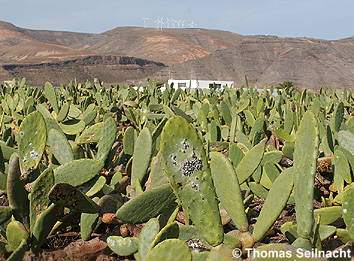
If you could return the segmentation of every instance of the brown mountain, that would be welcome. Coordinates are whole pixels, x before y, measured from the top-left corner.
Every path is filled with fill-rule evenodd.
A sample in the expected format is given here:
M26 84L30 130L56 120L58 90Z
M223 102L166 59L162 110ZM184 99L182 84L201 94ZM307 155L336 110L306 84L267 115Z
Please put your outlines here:
M161 30L153 28L121 27L99 34L93 34L22 29L6 22L0 22L0 81L23 75L31 82L39 84L47 80L57 83L66 82L75 78L79 80L91 80L96 77L106 82L137 82L152 78L166 80L170 77L224 80L234 80L237 86L242 85L246 74L250 84L260 86L277 84L285 80L292 80L298 87L317 89L325 85L330 85L337 88L347 88L354 89L354 38L331 41L302 38L289 38L269 36L244 36L224 31L200 29L169 29Z

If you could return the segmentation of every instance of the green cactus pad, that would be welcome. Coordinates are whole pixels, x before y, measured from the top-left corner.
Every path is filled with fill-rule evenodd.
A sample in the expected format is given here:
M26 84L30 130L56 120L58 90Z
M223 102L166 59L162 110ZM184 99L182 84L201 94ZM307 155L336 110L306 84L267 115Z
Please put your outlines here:
M6 247L7 251L11 252L15 250L20 245L22 240L26 240L30 236L29 235L24 226L21 222L17 221L12 221L7 225L6 230L6 235L7 243L8 243Z
M309 238L311 235L314 222L313 209L314 187L314 179L316 171L316 166L318 154L319 140L319 134L316 117L311 111L307 111L303 116L296 134L296 138L294 154L294 169L295 173L294 180L295 205L296 215L296 219L298 224L297 231L300 237L305 238Z
M163 131L160 143L161 147L160 151L165 163L165 171L169 178L170 183L185 212L199 230L206 241L210 244L215 246L221 243L223 239L223 233L216 195L206 155L203 146L203 144L195 130L186 120L180 117L172 117L166 124Z
M12 215L12 209L9 207L4 206L0 206L0 225L10 219Z
M32 245L31 250L32 248L32 252L36 253L45 241L52 229L55 224L61 216L63 212L63 207L52 204L42 212L36 217L36 221L32 229L31 228L32 236L31 241Z
M117 131L115 122L112 117L108 117L103 123L103 127L101 131L101 137L98 143L98 151L96 157L96 159L104 161L106 160L109 153L115 140Z
M70 135L74 135L78 134L83 131L86 125L84 121L74 119L76 120L69 120L59 124L60 127L64 133Z
M291 193L293 186L293 170L294 169L290 168L283 171L283 172L275 181L267 196L261 211L254 228L252 235L255 241L259 241L264 237L266 233L269 229L274 223L281 213L287 202Z
M100 122L89 127L84 130L77 139L77 143L79 144L98 143L101 138L102 133L101 132L103 128L103 122Z
M58 183L50 190L49 197L50 201L58 205L62 206L84 213L99 213L100 208L95 202L86 196L77 189L69 184L63 183Z
M46 125L43 116L38 112L34 112L25 117L20 127L19 134L19 153L21 172L24 173L33 168L36 168L40 161L45 148L47 138L47 134Z
M3 158L4 160L8 161L13 153L16 153L17 151L16 149L11 147L7 146L6 145L4 142L0 141L0 147L2 152Z
M333 121L333 130L336 132L340 131L341 126L344 118L344 106L343 102L340 102L337 107L334 114Z
M158 188L149 190L144 192L140 194L136 197L130 200L121 207L118 210L116 214L117 218L124 222L133 224L146 222L151 218L155 217L158 215L167 207L174 204L176 205L175 201L176 199L170 186L169 185L165 185Z
M246 181L253 173L256 170L262 159L264 152L266 140L265 139L262 141L251 149L251 150L247 152L238 165L236 169L236 173L240 184Z
M70 104L68 103L64 103L61 108L59 112L58 113L57 117L57 121L61 122L65 120L69 112Z
M345 195L343 201L342 208L343 218L350 236L353 241L354 239L354 189L352 188L345 192Z
M98 213L83 213L81 214L80 223L80 233L81 237L83 240L87 240L91 237L91 233L92 233L96 226L99 215ZM97 197L93 199L94 202L98 204L99 198Z
M102 190L102 189L106 183L106 178L104 176L100 176L89 190L89 191L86 192L86 196L91 197L98 193L98 192Z
M340 146L347 150L351 153L354 154L354 134L351 132L347 130L343 131L339 131L338 134L338 142Z
M277 151L277 150L275 151L265 152L262 159L260 164L263 165L264 165L268 162L275 164L280 162L282 158L283 154L281 151Z
M129 256L137 252L139 239L135 237L126 237L126 238L119 236L111 236L107 238L107 244L110 249L119 256Z
M293 246L297 248L301 248L302 249L311 251L313 248L313 246L310 240L309 239L305 239L301 237L299 237L292 243L292 247Z
M93 122L97 116L97 112L95 111L91 111L87 112L85 111L82 117L82 121L84 121L87 127L91 122Z
M61 132L55 129L51 129L48 131L48 135L47 146L48 144L50 150L61 165L68 162L74 160L74 157L72 149L66 137L63 132Z
M331 224L332 223L339 219L342 215L342 207L340 206L330 206L332 207L327 207L316 209L314 210L314 214L315 220L318 220L319 219L320 224L323 225Z
M24 184L20 177L19 157L14 153L11 157L9 162L9 166L7 178L7 193L9 204L13 212L14 217L19 221L26 223L28 222L29 207L29 203L27 193L24 187Z
M334 152L332 163L334 166L334 175L340 175L349 185L352 181L352 180L349 163L344 153L340 150L336 149Z
M49 192L54 184L54 176L52 168L48 168L37 178L32 187L32 190L29 196L30 202L30 226L32 229L34 225L38 216L49 207L50 201L48 197Z
M179 227L177 223L175 222L173 222L166 225L166 226L161 229L161 230L156 236L154 240L152 245L154 246L163 241L167 239L176 238L180 237L179 236Z
M242 150L237 146L237 144L232 142L229 146L229 157L231 161L234 168L236 168L244 156L244 154Z
M182 241L178 239L169 239L162 242L152 249L148 254L146 258L146 261L157 261L176 260L191 261L191 253L187 245Z
M133 127L129 126L125 131L123 138L123 149L125 154L129 155L133 155L134 151L135 134L135 130Z
M11 255L7 258L7 261L18 261L23 260L25 253L28 249L27 239L23 239L20 243L20 244L17 249L15 249Z
M132 174L131 178L132 180L132 184L136 189L138 191L142 184L141 184L146 174L150 161L152 150L152 137L150 132L148 128L144 128L140 133L135 143L133 156L134 156L132 164Z
M40 112L43 117L45 121L45 123L47 130L47 134L50 129L56 129L60 131L61 131L61 129L56 120L54 120L54 119L50 113L43 104L38 104L36 107L37 111Z
M55 90L52 84L48 82L46 82L44 88L44 92L43 92L49 103L52 107L55 112L58 113L59 111L58 103L56 95Z
M153 243L160 229L158 220L156 218L152 218L145 224L139 236L138 249L138 256L139 256L141 260L145 260L146 256L149 252L154 246L154 244Z
M74 160L67 163L58 167L54 171L55 183L65 183L69 184L73 186L77 186L81 185L86 182L99 175L100 170L102 169L104 165L102 161L98 160L88 159L81 159L79 160Z
M248 231L248 222L243 203L243 200L238 180L235 172L233 167L228 159L221 153L215 152L211 152L210 155L211 160L210 167L216 193L222 205L225 209L239 230L243 232Z
M152 159L151 164L151 169L148 181L147 180L147 185L149 189L152 188L156 188L162 185L168 184L168 179L164 171L164 166L162 157L160 153L158 153L157 156Z

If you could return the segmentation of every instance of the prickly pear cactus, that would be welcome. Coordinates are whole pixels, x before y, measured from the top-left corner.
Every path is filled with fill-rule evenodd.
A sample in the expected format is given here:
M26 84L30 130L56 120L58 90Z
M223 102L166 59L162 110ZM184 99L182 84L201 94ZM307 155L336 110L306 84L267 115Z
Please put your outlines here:
M248 151L239 163L236 169L236 173L240 184L246 181L248 177L250 177L257 168L261 161L264 153L265 145L266 141L265 139L255 146L249 151Z
M13 212L14 217L19 221L26 223L28 222L29 204L27 197L27 193L24 187L24 182L20 179L20 175L19 158L15 152L11 157L9 162L9 166L7 178L7 193L9 204Z
M97 123L87 128L83 131L77 139L76 142L79 144L98 143L100 140L102 135L103 123L104 122L99 122L101 123Z
M126 130L123 137L123 145L124 153L129 155L133 155L134 151L135 133L135 131L133 127L129 126Z
M191 253L188 247L182 240L176 239L169 239L162 242L152 249L148 254L146 258L146 261L159 261L174 260L178 260L191 261L192 259Z
M32 230L33 228L37 218L41 213L47 209L50 203L48 196L50 190L54 184L54 176L52 168L48 168L37 178L32 187L32 190L29 196L30 202L30 226Z
M215 152L210 152L211 161L210 168L217 196L218 196L219 200L239 230L243 232L248 231L248 222L243 203L243 200L238 180L235 172L233 167L228 159L221 153Z
M44 88L44 94L55 112L58 113L59 111L58 103L57 98L54 87L53 87L51 83L47 82L46 81Z
M311 111L307 111L303 116L296 134L296 137L294 153L294 167L295 175L294 179L295 193L295 205L297 224L297 231L299 236L305 239L309 238L312 234L312 230L314 222L313 206L314 190L314 179L316 171L316 166L318 154L319 140L319 134L317 122L315 116Z
M338 136L338 141L339 145L353 154L354 154L354 134L351 132L347 130L343 131L339 131Z
M350 236L353 241L354 239L354 188L352 188L345 192L345 194L342 207L343 218Z
M49 206L36 217L36 221L34 225L31 229L32 236L31 241L32 246L31 247L32 252L37 253L51 231L53 227L58 220L61 216L63 212L63 208L64 207L53 204Z
M340 130L344 117L344 106L343 102L340 102L337 107L334 114L333 121L333 128L335 132L338 132Z
M55 129L50 129L48 132L47 146L48 145L50 150L61 165L62 164L74 160L74 157L72 149L66 137L62 132Z
M160 151L165 164L165 170L169 178L170 183L185 212L199 230L206 241L210 244L215 246L221 243L223 239L223 234L216 195L211 176L210 170L204 148L203 144L195 130L186 120L180 117L172 117L166 124L162 133L160 144L161 148Z
M7 247L7 251L11 252L15 250L21 243L22 240L27 240L29 235L24 226L21 222L17 221L12 221L7 225L6 232L6 236L8 244L6 247Z
M316 209L314 211L315 220L319 220L320 224L322 225L326 225L330 224L334 222L338 219L342 217L342 207L340 206L330 206L332 207L327 207Z
M47 137L46 123L40 112L34 112L25 117L20 127L19 134L19 149L20 165L22 174L24 175L33 168L36 168L40 161L45 148Z
M141 190L141 183L145 176L150 162L152 150L152 137L150 132L148 128L144 128L140 133L136 141L134 148L134 152L133 157L134 155L132 166L132 184L137 191Z
M352 181L352 180L349 163L345 155L341 150L335 149L333 157L334 173L334 175L338 175L341 176L349 185Z
M153 244L154 240L158 233L160 229L159 223L157 219L158 218L152 218L146 223L139 236L138 249L138 255L142 261L143 260L144 260L146 256L153 247L154 246Z
M155 217L162 213L165 208L172 205L176 206L175 201L176 199L169 185L164 185L157 188L146 191L140 194L134 198L130 200L117 210L116 217L124 222L133 224L138 223L142 223L147 221L151 218Z
M116 137L116 133L117 131L115 122L112 117L108 117L104 122L103 124L103 128L101 132L101 137L98 143L98 150L96 158L99 160L105 161L106 160L114 142Z
M119 236L111 236L107 238L107 244L110 249L115 253L120 256L129 256L137 252L139 239L135 237L126 237L126 238Z
M100 208L94 201L86 196L77 189L69 184L63 183L59 183L52 187L49 193L49 197L50 201L57 205L66 207L73 210L84 213L99 213Z
M274 223L278 217L280 215L288 200L292 191L293 185L293 167L288 169L284 170L282 174L276 179L271 188L267 196L261 211L254 228L253 233L253 237L256 241L260 241L265 235L268 230Z
M54 170L55 183L65 183L69 184L73 186L78 186L90 180L99 174L100 170L103 168L104 164L101 160L85 159L81 159L79 160L74 160L60 166Z

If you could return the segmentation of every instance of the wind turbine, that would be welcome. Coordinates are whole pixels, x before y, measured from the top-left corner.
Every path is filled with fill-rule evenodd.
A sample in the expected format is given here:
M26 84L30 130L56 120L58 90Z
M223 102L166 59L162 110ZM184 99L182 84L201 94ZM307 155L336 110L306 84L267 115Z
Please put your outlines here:
M195 21L191 21L189 24L190 29L191 28L193 28L197 25L193 22Z
M144 28L146 28L147 21L151 20L149 19L151 18L142 18L144 23Z
M158 29L162 30L163 24L163 19L162 21L161 17L157 17L156 21L155 22L157 26Z

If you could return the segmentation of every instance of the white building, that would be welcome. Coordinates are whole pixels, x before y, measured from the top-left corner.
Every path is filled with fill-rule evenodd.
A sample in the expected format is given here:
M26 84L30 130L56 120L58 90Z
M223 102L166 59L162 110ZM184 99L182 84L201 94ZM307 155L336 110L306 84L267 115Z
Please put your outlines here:
M186 89L187 88L196 89L198 88L203 89L218 88L222 89L225 87L233 87L234 85L234 81L228 81L208 80L177 80L171 79L167 81L169 85L173 84L173 87L176 88Z

